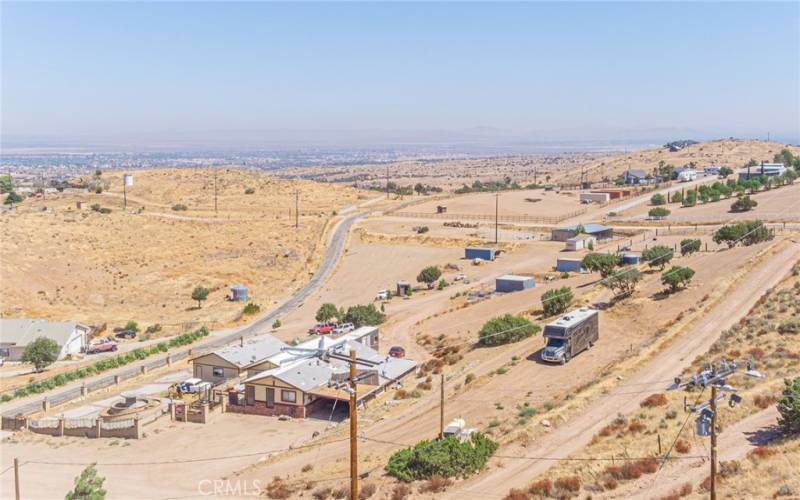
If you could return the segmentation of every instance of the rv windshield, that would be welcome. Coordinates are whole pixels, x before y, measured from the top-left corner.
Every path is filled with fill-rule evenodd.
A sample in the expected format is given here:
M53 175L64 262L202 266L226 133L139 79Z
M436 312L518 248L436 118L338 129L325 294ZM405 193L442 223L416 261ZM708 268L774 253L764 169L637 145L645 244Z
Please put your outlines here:
M564 339L556 338L548 338L547 341L546 347L550 347L557 348L563 347L565 343Z

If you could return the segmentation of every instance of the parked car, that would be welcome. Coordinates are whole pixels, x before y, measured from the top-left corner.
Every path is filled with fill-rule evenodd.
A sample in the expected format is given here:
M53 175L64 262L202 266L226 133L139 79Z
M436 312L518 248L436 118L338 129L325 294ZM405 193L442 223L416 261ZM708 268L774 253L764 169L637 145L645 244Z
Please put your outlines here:
M466 278L465 274L459 274L454 277L454 281L461 281L465 279Z
M93 354L105 352L111 352L116 351L118 347L116 342L112 340L102 342L89 345L87 349L87 354Z
M375 300L387 300L389 297L389 291L384 289L379 291L376 295L376 296Z
M190 378L181 383L176 385L176 392L183 394L192 394L209 390L213 387L209 382L205 382L198 378Z
M117 333L116 333L115 337L121 339L132 339L136 337L136 332L132 330L123 330Z
M332 332L336 327L336 323L319 323L312 328L308 330L310 334L327 334Z
M405 350L403 347L399 346L392 346L389 350L389 356L397 358L401 358L405 357Z
M347 333L352 331L356 328L355 327L353 323L343 323L343 324L333 329L333 333L338 334Z

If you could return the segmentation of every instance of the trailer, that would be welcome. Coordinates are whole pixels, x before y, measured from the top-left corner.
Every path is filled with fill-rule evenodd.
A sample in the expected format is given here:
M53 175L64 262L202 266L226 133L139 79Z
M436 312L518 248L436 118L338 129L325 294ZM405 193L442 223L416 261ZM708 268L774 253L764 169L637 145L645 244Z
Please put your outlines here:
M599 338L599 316L598 311L584 307L571 311L560 318L546 325L543 334L547 342L541 354L542 361L564 364L582 351L590 348Z
M467 247L465 250L465 259L471 260L478 259L487 261L491 261L495 260L496 252L494 248L486 248Z

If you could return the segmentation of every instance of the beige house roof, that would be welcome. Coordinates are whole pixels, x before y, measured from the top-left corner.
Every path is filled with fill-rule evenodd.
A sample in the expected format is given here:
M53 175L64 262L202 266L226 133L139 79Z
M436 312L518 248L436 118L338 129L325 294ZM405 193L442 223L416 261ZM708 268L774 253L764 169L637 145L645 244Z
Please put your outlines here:
M0 343L9 345L24 346L39 337L46 337L53 340L60 346L67 344L73 336L76 330L81 330L88 332L90 327L74 322L53 322L43 319L0 319Z

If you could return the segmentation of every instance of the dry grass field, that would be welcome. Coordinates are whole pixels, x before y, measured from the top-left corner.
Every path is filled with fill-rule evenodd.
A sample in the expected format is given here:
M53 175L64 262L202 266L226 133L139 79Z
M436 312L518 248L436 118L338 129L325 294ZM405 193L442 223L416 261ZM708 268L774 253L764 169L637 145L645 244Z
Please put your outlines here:
M585 208L580 204L578 192L548 192L538 189L536 190L519 190L502 192L497 200L499 216L515 216L524 215L554 217L564 216ZM458 196L445 200L439 200L419 204L408 211L436 214L436 205L446 205L448 213L459 214L495 214L495 193L477 193Z
M100 193L69 189L62 193L29 199L12 212L4 210L0 219L4 236L0 251L0 277L4 285L0 301L0 310L5 317L43 317L55 320L74 320L93 325L121 326L133 319L142 327L159 323L165 333L176 333L187 323L203 322L216 327L238 321L243 304L227 301L230 285L240 283L248 286L252 299L266 309L286 293L302 285L313 270L324 246L322 236L334 211L359 201L359 191L348 187L279 180L268 175L240 170L220 169L217 179L218 214L214 212L214 175L210 169L161 169L136 171L133 186L128 188L128 210L123 209L121 172L103 173L98 182L107 188ZM200 310L190 296L196 285L212 291ZM294 229L294 190L298 188L301 211L299 231ZM95 203L112 210L105 215L88 208ZM172 210L177 203L187 206L185 210Z

